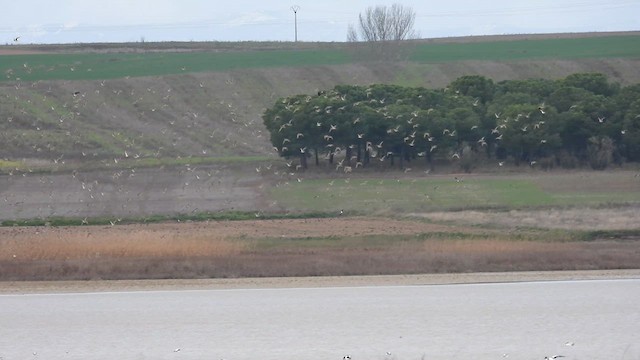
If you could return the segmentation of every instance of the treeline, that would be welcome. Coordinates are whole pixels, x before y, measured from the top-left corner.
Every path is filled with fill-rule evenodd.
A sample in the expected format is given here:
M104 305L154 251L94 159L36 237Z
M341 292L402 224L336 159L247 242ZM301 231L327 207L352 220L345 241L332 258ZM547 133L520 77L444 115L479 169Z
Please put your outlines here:
M298 95L280 99L263 114L264 123L270 132L274 150L284 157L299 157L301 166L306 168L310 159L318 166L323 160L349 170L355 167L386 163L403 167L409 161L416 161L420 158L432 167L436 161L457 162L468 172L478 163L489 159L500 165L507 163L546 167L558 166L569 168L583 166L603 169L612 164L640 160L640 84L622 87L598 73L578 73L559 80L542 79L494 81L477 75L460 77L443 89L386 85L359 86L343 85L311 95Z

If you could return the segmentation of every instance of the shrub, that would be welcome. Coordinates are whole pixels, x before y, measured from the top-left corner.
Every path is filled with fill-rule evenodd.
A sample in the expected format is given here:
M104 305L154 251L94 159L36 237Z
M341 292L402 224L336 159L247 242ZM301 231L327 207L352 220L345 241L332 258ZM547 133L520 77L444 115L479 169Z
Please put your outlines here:
M558 165L565 169L573 169L578 167L580 163L579 159L566 151L562 151L558 154L557 159Z

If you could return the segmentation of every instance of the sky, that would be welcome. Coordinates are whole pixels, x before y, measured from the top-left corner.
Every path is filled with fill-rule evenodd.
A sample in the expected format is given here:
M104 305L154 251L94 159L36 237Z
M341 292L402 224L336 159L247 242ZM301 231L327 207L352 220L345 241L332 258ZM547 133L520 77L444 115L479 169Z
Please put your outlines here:
M393 1L375 0L235 0L228 1L192 0L22 0L18 1L6 1L0 13L0 44L12 44L165 41L294 41L296 23L298 40L310 42L323 41L345 42L348 25L357 23L358 15L369 7L381 5L389 6L395 2L411 8L417 13L414 28L420 38L431 38L476 35L640 30L640 0L449 0L445 1L397 0ZM299 8L295 14L292 8L295 4Z

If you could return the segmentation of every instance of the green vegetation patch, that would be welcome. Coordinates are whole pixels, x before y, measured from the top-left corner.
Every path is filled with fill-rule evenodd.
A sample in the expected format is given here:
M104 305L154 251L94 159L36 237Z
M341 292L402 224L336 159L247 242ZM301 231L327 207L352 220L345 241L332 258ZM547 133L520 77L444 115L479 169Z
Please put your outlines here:
M142 223L183 222L218 221L262 220L273 219L294 219L317 218L324 218L336 216L333 214L318 212L294 213L271 213L232 211L226 212L208 212L184 214L162 215L154 215L142 217L127 217L123 218L109 217L94 217L90 218L68 217L59 217L39 218L19 220L5 220L0 222L0 226L51 226L55 227L66 226L105 225L116 225Z
M0 159L0 169L10 169L21 168L23 165L23 163L19 161L5 160Z
M640 201L640 191L632 194L611 192L604 189L600 192L579 193L571 192L552 192L544 190L532 180L518 179L489 179L471 178L458 181L452 178L433 179L405 179L401 180L385 179L348 180L340 179L307 180L297 183L292 183L272 189L270 195L283 206L300 211L338 212L342 210L369 214L373 213L435 211L475 209L503 209L530 208L550 206L605 205L635 201Z
M561 59L594 58L627 57L640 57L640 36L608 36L606 37L522 40L464 43L429 44L417 46L411 60L418 62L437 62L475 60L499 61L554 58Z
M92 53L70 54L48 54L3 56L0 65L0 73L26 81L64 79L69 80L90 80L109 79L129 77L154 76L198 72L228 71L233 69L275 67L293 67L343 64L349 61L348 55L343 51L335 50L275 50L271 51L224 52L226 53L202 52L174 53L170 52L133 54L129 53L116 53L100 54Z

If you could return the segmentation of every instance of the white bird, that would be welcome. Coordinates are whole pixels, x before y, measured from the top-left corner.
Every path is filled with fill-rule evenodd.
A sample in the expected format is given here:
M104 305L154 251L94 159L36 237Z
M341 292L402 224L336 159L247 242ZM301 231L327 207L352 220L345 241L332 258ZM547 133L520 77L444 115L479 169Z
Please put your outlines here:
M599 123L603 123L606 118L604 117L598 117L598 119Z

